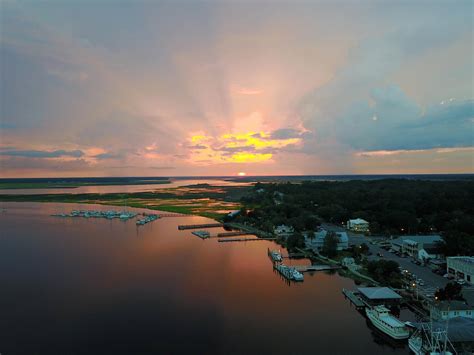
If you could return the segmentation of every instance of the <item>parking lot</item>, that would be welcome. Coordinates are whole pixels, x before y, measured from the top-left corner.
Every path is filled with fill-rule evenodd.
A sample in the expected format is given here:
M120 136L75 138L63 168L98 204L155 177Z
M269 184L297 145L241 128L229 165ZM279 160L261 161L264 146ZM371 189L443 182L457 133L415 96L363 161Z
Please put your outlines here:
M381 240L378 238L365 237L365 235L353 233L340 226L324 223L321 227L327 230L338 231L344 231L348 234L349 240L349 244L359 245L365 242L369 247L369 249L372 254L367 258L370 260L377 260L381 258L377 254L381 254L383 259L396 261L402 269L406 269L410 273L416 275L416 278L423 280L423 285L417 285L419 296L424 296L432 300L437 289L445 287L448 282L452 281L440 275L433 273L432 269L427 266L418 265L411 262L413 259L409 257L401 257L383 249L377 244ZM474 286L470 285L465 285L463 288L463 295L469 304L474 305Z

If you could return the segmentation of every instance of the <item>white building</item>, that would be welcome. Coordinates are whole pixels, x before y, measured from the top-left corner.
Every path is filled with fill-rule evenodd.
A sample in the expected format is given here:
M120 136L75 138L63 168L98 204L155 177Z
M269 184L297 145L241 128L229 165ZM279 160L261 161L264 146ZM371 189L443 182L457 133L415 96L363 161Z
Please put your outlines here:
M466 256L458 256L456 257L447 257L447 272L458 279L462 279L469 283L474 284L474 257Z
M397 251L408 254L414 258L422 260L439 257L438 256L436 251L437 243L442 240L441 236L437 235L408 235L391 240L391 248Z
M292 226L280 225L274 228L274 233L278 236L289 236L293 234L294 233L294 229Z
M314 232L312 236L305 235L305 241L306 247L315 251L319 251L323 248L325 239L328 235L328 231L324 230L319 230L321 231ZM349 245L349 240L346 232L335 232L338 239L337 248L338 251L348 249Z
M445 320L452 319L458 317L462 317L474 319L474 307L468 305L460 301L441 301L436 303L432 309L432 315L435 320Z
M347 229L357 232L365 232L369 231L369 222L359 218L355 219L352 219L348 221L347 222Z
M351 267L355 265L355 261L354 258L350 257L346 257L341 260L341 265L347 267Z

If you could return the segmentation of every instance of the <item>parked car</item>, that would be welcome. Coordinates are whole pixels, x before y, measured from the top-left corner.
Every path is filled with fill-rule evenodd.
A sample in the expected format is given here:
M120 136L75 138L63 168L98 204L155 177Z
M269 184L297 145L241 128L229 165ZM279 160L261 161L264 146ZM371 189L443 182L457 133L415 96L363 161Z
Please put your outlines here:
M460 285L465 285L466 283L467 282L463 279L458 279L456 282Z
M379 252L378 254L377 252L377 256L380 257L384 257L384 255L383 254Z
M446 273L442 276L445 278L449 278L449 274L447 273Z

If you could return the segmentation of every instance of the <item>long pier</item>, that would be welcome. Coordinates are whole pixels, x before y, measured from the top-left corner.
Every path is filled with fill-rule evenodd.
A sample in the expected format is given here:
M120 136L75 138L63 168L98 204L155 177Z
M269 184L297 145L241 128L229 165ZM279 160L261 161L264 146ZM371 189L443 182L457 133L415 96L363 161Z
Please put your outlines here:
M223 239L219 239L218 242L240 242L253 241L272 240L276 240L276 238L227 238Z
M237 236L250 235L252 234L244 231L234 231L232 232L225 232L219 233L218 232L217 237L230 237Z
M297 271L302 272L318 271L333 270L341 268L339 266L325 265L312 265L304 266L299 265L301 266L293 266Z
M203 224L187 225L180 225L178 226L178 230L198 229L206 228L210 228L223 227L223 224L219 223L211 223L207 224Z

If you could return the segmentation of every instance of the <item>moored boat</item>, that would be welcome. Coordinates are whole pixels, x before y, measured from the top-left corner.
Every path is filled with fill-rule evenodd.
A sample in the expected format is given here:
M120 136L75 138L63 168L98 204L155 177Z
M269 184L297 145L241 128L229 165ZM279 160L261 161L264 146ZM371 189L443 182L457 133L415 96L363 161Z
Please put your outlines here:
M388 309L384 305L380 305L372 308L366 308L366 314L372 324L380 330L394 339L399 340L407 339L409 336L409 331L406 325L402 322L390 314Z

